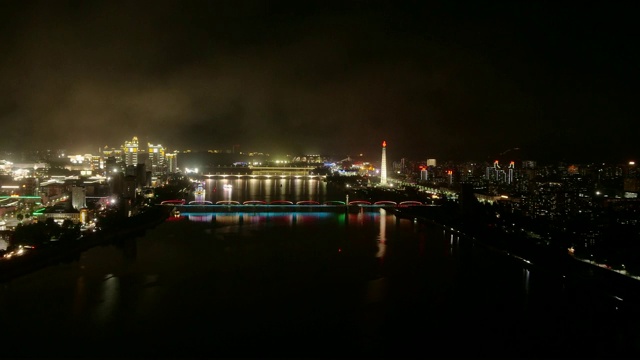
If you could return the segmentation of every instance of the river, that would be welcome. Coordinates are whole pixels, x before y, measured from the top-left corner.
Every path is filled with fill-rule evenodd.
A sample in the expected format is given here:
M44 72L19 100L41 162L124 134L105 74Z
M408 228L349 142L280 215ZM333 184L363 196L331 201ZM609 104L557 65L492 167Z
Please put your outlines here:
M120 244L93 248L83 253L77 261L52 266L3 284L0 289L0 334L4 356L137 356L276 357L411 356L536 357L638 355L638 308L593 285L588 275L546 272L493 252L438 226L397 218L383 209L346 214L326 213L244 213L188 214L183 221L167 221L136 238L123 239Z

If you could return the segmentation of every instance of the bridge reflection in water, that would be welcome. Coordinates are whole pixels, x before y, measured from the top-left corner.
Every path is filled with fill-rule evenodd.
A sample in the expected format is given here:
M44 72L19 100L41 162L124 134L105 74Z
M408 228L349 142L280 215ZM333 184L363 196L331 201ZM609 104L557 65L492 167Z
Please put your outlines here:
M408 357L415 354L447 353L448 357L611 357L625 353L638 358L638 301L579 269L563 274L521 263L446 229L431 224L396 218L381 208L357 206L359 213L303 212L211 212L189 213L187 221L166 222L117 246L101 246L90 249L71 264L58 264L0 286L0 318L5 357L92 357L98 354L109 357L194 357L206 354L215 357L299 357L300 353L316 357ZM215 224L194 221L193 216L215 216Z
M253 213L276 212L317 212L340 213L378 212L381 209L392 211L397 208L418 207L438 209L439 205L429 205L416 201L409 201L398 203L390 201L382 201L372 204L368 202L360 201L354 201L347 204L335 201L329 202L331 204L321 204L309 201L304 201L294 204L290 202L276 201L268 204L260 201L248 201L243 204L235 202L212 204L185 204L169 203L161 206L173 206L173 213L178 213L184 216L188 214L217 213Z
M260 217L266 219L273 217L281 217L285 214L292 219L296 219L296 213L315 214L322 216L338 213L347 214L356 214L368 212L376 212L385 211L383 206L341 205L233 205L229 206L221 205L185 205L183 206L175 206L173 210L175 217L192 221L203 222L215 222L220 219L225 218L232 218L240 224L244 223L245 218L250 218Z

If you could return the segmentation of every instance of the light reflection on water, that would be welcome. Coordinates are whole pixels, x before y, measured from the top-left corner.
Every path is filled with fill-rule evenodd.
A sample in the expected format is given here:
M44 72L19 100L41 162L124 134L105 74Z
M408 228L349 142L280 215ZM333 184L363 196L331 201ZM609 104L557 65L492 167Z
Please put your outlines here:
M76 319L80 314L84 313L87 301L86 297L86 293L85 278L82 276L78 276L77 279L75 289L76 291L73 297L73 314Z
M101 288L101 296L95 310L96 320L99 324L104 324L114 317L114 314L117 310L117 306L120 299L120 281L118 277L113 274L107 274L104 278Z
M523 271L523 282L525 294L529 294L529 286L531 273L530 269L524 268Z
M544 275L474 247L449 231L399 218L382 210L356 213L210 213L188 214L188 221L166 222L148 231L142 238L128 239L126 245L92 248L76 264L52 267L12 281L0 289L0 319L5 339L36 326L60 343L57 348L69 348L69 339L85 339L89 353L106 341L116 355L136 354L189 355L215 346L224 355L280 355L284 349L313 351L317 353L347 351L365 355L379 350L384 354L423 349L424 342L450 347L452 354L468 352L477 356L517 350L539 355L549 335L564 345L594 330L583 322L571 327L581 313L566 307L568 290L550 275ZM56 303L54 320L45 308L32 309L40 301ZM540 328L529 328L532 321L542 324ZM565 330L576 337L563 338ZM601 324L601 319L593 319L595 325Z
M343 192L333 188L321 179L300 177L301 178L288 178L250 179L227 178L221 179L216 178L205 180L206 200L214 202L225 200L232 200L241 202L253 200L257 200L269 202L276 200L285 200L294 202L310 200L322 203L331 200L343 200L344 196ZM223 185L231 185L231 189L225 189Z
M387 211L382 208L379 211L380 215L379 226L379 234L377 239L378 241L378 251L376 255L377 258L383 259L385 254L386 248L386 225L388 216L387 215Z

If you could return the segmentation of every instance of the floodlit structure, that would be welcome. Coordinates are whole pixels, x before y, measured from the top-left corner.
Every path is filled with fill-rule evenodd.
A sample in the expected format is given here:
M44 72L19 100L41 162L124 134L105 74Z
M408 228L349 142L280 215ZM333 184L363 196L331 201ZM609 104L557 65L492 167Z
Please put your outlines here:
M387 185L387 174L386 153L386 141L383 141L382 146L381 170L380 172L381 176L380 184L383 185Z
M86 202L86 187L75 186L71 189L72 197L71 195L72 208L79 210L87 207Z

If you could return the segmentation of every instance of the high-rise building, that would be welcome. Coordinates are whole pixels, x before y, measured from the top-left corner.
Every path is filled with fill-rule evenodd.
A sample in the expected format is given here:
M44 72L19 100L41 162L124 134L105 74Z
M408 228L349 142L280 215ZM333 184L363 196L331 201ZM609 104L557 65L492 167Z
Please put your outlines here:
M101 156L97 156L93 155L95 156L91 156L91 170L96 174L102 174L102 173L104 169L104 160Z
M640 172L637 167L635 161L630 161L624 170L623 185L623 190L626 192L631 192L635 193L640 192Z
M124 157L125 165L128 166L134 166L138 164L138 139L135 135L131 141L126 141L123 146Z
M428 179L428 170L426 169L421 169L420 176L420 180L425 181L429 180Z
M126 166L124 175L127 176L131 176L135 177L137 172L137 164L135 165L130 165Z
M382 146L381 170L381 182L380 180L381 185L386 185L387 183L387 174L386 153L386 141L383 141Z
M122 197L125 199L135 199L136 195L137 184L137 180L136 176L125 176L123 180L123 190Z
M107 146L103 147L105 148L99 148L99 152L103 158L104 159L111 157L115 158L116 163L117 162L122 162L123 160L123 152L121 148L119 149L110 148Z
M436 165L436 159L427 159L427 166L431 166L435 167Z
M137 164L146 164L144 165L148 168L146 169L151 169L151 161L149 155L145 149L139 149L138 153L138 157Z
M163 146L159 144L155 145L148 143L148 156L150 161L151 171L153 175L160 175L165 173L165 150Z
M499 164L498 160L495 160L493 166L486 167L486 179L492 182L496 182L503 183L508 182L508 174L504 171ZM511 166L514 164L512 163L509 165Z
M178 168L177 167L177 155L178 155L177 151L172 153L167 153L166 156L167 169L168 173L176 173Z
M124 175L122 172L118 171L117 172L113 172L110 176L109 185L110 183L110 189L111 195L119 196L123 196L122 195L124 191Z
M141 188L150 185L151 181L151 176L147 177L147 174L150 174L150 172L146 170L146 165L142 163L136 165L134 174L136 178L136 186L137 188Z
M105 158L104 164L105 168L105 174L120 172L123 170L120 165L122 163L119 163L115 157L111 156L112 157Z
M511 161L508 167L507 179L507 183L511 185L514 181L515 161Z

